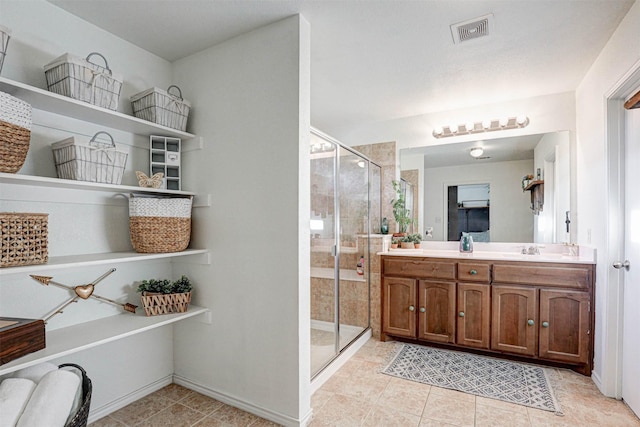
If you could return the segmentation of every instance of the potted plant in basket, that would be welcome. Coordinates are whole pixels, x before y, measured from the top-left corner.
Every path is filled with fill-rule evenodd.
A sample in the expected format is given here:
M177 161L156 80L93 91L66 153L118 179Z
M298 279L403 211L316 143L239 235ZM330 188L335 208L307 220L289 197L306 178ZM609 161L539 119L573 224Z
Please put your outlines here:
M162 314L186 312L191 299L191 295L192 285L188 277L183 275L180 279L172 282L166 279L155 279L143 280L136 290L141 293L141 299L146 315L149 316Z
M392 234L395 236L406 236L408 226L413 223L413 220L410 209L407 209L406 204L405 196L399 181L393 179L392 184L397 196L396 198L391 201L393 208L393 213L400 232Z
M412 235L406 235L400 239L400 247L403 249L412 249L415 247Z

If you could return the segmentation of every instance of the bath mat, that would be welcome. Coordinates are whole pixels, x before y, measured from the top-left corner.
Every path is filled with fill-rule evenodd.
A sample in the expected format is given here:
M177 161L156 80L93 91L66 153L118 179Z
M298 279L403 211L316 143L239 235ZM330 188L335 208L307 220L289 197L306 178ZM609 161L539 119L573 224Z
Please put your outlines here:
M409 380L517 404L562 414L561 409L554 395L545 369L541 367L461 352L446 350L411 344L403 344L391 362L383 369L382 373Z

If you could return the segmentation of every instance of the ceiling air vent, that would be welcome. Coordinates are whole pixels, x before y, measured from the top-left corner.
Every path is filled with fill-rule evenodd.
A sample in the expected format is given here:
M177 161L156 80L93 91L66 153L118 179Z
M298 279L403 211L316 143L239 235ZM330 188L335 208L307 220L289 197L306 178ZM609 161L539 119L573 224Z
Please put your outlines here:
M450 27L455 44L489 35L493 27L493 14L489 14L484 16L476 18L466 21L451 25Z

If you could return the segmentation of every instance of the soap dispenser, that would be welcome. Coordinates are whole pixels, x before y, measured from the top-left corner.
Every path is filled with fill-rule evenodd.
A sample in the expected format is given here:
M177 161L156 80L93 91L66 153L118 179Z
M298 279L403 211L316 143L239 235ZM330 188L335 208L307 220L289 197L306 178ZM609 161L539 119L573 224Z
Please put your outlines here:
M364 275L364 256L361 256L360 259L357 264L356 271L358 275Z
M473 251L473 239L471 235L463 233L463 234L460 241L459 250L462 253L472 253Z

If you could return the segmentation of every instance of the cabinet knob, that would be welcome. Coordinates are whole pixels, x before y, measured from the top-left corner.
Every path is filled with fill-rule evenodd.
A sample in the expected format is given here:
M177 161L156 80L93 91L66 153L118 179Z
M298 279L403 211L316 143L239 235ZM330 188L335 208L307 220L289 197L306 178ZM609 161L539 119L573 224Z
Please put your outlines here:
M546 328L549 327L549 323L545 321L543 322L542 323L542 327Z
M409 306L409 311L412 311L412 313L415 309L416 308L412 305Z
M477 270L473 269L468 272L472 275L476 275L477 274Z
M426 308L424 307L420 307L420 309L419 309L421 313L425 313L426 312Z
M530 319L527 321L527 323L529 326L533 326L534 324L534 320Z
M459 313L459 317L464 317L465 315L466 314L462 311L460 312Z

